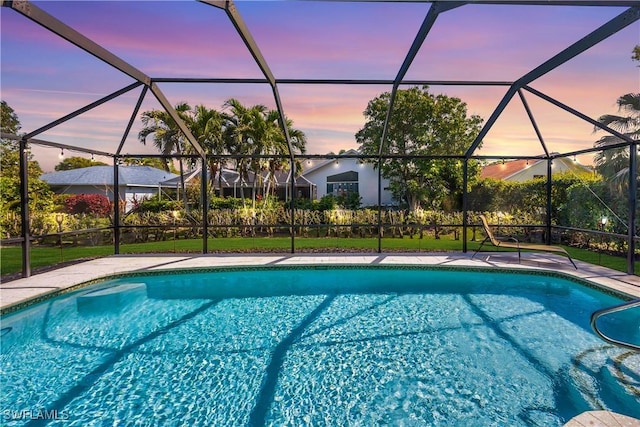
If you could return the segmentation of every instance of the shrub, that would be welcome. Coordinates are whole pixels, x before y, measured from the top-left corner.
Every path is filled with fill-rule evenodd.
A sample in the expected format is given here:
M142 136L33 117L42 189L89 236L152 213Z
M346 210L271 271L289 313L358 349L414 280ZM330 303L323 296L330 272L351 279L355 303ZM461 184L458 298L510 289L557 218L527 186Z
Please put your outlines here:
M99 216L106 216L110 214L111 210L111 203L107 197L96 194L81 194L77 195L71 196L65 200L65 207L67 212L71 214L93 214Z
M144 199L140 202L135 204L134 210L139 213L150 212L154 213L158 213L168 211L180 210L182 206L180 202L172 200L166 199L161 199L158 195L147 199Z
M330 211L336 208L337 203L336 199L333 195L329 194L327 194L321 198L317 206L318 210L323 211Z
M218 197L211 197L209 205L211 209L217 210L226 209L239 209L242 205L242 200L238 198L226 197L228 198Z

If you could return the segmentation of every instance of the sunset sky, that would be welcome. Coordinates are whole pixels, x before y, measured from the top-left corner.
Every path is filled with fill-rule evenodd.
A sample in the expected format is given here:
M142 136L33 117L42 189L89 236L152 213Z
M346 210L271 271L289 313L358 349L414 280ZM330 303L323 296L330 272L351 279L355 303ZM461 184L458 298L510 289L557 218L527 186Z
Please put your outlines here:
M429 3L404 2L398 3L283 1L236 1L236 6L277 79L394 79L429 8ZM223 10L195 1L46 1L33 3L151 77L263 78L261 73ZM471 80L514 81L627 9L623 7L516 6L469 4L441 14L407 74L408 80ZM0 9L1 45L1 97L15 110L22 124L21 132L29 132L132 83L132 79L6 7ZM631 60L632 48L640 42L640 23L636 22L531 84L532 87L591 117L617 112L616 99L627 92L640 92L640 67ZM285 113L308 137L308 154L322 154L357 147L354 135L366 123L363 113L369 101L392 87L359 85L280 85L279 89ZM42 134L35 138L111 152L116 150L141 90L137 89ZM529 93L524 93L550 150L561 152L590 148L602 133L593 133L593 126ZM543 152L521 102L516 96L485 138L479 155L537 155ZM181 101L221 109L225 100L234 96L246 105L261 104L276 109L271 90L267 84L158 84L173 105ZM508 87L431 86L431 91L459 97L468 104L469 113L488 119ZM33 147L33 153L45 171L51 171L58 162L58 149ZM137 120L125 144L124 153L155 153L153 147L142 145L136 138L142 124ZM141 111L161 107L151 93L147 94ZM579 158L582 163L591 163L591 155Z

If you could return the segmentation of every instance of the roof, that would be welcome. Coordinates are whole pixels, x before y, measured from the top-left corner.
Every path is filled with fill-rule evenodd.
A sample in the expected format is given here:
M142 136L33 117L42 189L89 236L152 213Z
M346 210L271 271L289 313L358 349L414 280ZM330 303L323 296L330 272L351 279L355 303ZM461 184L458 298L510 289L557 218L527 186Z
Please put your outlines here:
M507 180L512 179L517 180L523 180L521 176L517 179L516 177L524 171L528 169L539 171L544 168L543 174L546 175L546 159L536 160L524 160L515 160L504 162L498 162L487 165L482 169L480 177L483 178L502 179ZM571 170L577 172L589 172L588 167L566 158L557 158L553 160L554 164L560 163L562 165L555 171L560 172Z
M513 161L494 163L490 164L484 167L481 172L481 178L505 179L522 170L529 166L530 161L524 160L515 160ZM540 160L534 161L539 162Z
M114 181L114 170L113 166L93 166L89 167L42 174L41 179L53 186L112 186ZM162 182L177 177L175 174L159 169L148 166L118 166L119 185L124 186L152 186L157 187Z
M350 149L342 153L335 155L335 157L324 159L319 162L313 162L309 168L303 170L303 173L308 174L315 171L323 168L331 164L336 160L345 157L354 158L350 156L356 156L361 155L359 151L354 149Z
M162 186L171 187L176 187L181 184L180 175L170 174L173 176L170 178L162 181L161 184ZM183 177L184 182L189 182L193 179L197 177L201 174L201 167L194 170L183 174L184 178Z

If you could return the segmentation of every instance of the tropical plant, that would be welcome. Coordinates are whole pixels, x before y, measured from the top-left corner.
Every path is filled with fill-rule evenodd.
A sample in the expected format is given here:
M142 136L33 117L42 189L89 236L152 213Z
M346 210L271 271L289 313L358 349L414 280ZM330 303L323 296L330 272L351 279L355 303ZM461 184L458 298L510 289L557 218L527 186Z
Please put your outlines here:
M614 135L605 135L595 142L595 146L604 149L594 156L594 161L597 171L603 175L614 187L623 192L627 188L629 177L629 150L633 148L631 145L627 147L607 148L614 144L618 144L625 141ZM628 93L618 98L617 103L619 110L622 114L607 114L599 117L598 121L602 124L608 126L635 141L640 140L640 93ZM638 174L636 170L636 179Z
M624 192L627 187L629 179L629 151L638 147L634 146L606 149L610 145L623 142L621 138L614 135L606 135L596 141L595 146L604 149L594 156L594 162L598 171L611 183L613 188L620 192ZM600 117L599 122L616 130L635 141L640 140L640 93L628 93L618 98L617 102L618 108L625 115L607 114ZM632 60L640 62L640 45L636 45L632 52ZM638 169L635 174L638 180ZM596 127L595 131L601 130Z
M164 155L168 156L177 155L178 157L181 192L185 205L185 210L188 212L184 178L184 163L181 155L185 153L185 149L187 145L186 137L180 129L175 121L167 111L161 110L150 110L142 113L141 120L144 127L138 134L138 138L141 143L145 144L149 136L153 135L153 145ZM189 104L183 102L176 105L174 108L179 118L185 122L191 121L189 115L191 108ZM165 170L170 171L167 164Z
M277 170L286 169L289 164L282 157L289 154L287 142L279 122L280 116L278 111L270 110L263 105L245 106L235 98L230 98L224 103L224 107L228 112L226 116L225 136L226 146L230 154L236 155L236 169L240 175L242 185L252 184L252 198L255 204L257 188L264 187L262 171L267 171L267 184L265 192L269 193L275 189L275 174ZM284 119L292 146L296 153L304 153L306 148L306 138L303 132L293 128L292 120ZM265 160L263 156L274 156Z
M226 116L214 109L210 109L203 105L197 105L190 116L188 116L186 123L193 135L208 155L207 161L208 165L211 188L215 188L215 182L216 174L218 177L218 187L221 191L223 161L219 156L227 153L226 143L224 137L224 128L226 120Z

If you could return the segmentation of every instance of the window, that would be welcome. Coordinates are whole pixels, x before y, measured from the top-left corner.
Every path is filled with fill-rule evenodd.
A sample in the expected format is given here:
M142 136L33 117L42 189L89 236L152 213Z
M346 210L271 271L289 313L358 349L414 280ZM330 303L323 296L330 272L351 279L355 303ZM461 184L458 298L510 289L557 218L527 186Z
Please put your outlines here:
M359 193L358 180L358 172L350 171L326 177L327 179L327 194L331 194L337 196L345 195L349 193Z

